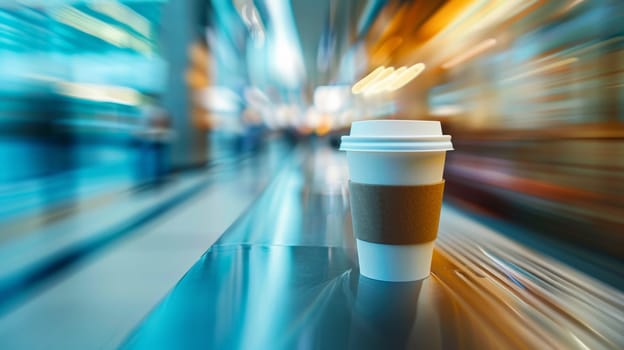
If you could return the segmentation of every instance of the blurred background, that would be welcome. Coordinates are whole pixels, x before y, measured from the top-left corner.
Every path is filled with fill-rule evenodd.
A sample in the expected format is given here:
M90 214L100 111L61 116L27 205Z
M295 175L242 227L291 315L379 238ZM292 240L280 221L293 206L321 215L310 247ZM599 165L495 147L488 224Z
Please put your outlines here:
M354 120L381 118L441 120L445 134L451 134L456 151L448 154L446 199L487 223L493 219L519 227L511 236L555 256L561 248L580 258L570 263L616 287L623 288L621 265L624 255L624 2L617 0L466 0L412 1L370 0L356 1L254 0L0 0L0 266L0 311L7 312L30 296L30 288L106 244L132 231L197 192L198 178L263 154L279 158L298 144L327 144L335 148ZM423 62L425 70L403 86L352 94L353 85L378 67L408 67ZM243 189L251 194L263 186L256 184ZM97 220L85 214L97 212Z

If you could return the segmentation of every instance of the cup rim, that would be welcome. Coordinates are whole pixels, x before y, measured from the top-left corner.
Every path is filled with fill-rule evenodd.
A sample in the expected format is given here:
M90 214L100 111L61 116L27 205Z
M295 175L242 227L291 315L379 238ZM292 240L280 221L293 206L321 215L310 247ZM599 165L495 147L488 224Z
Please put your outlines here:
M383 136L377 137L361 136L348 136L344 135L341 139L340 151L370 152L430 152L451 151L453 148L450 135L436 135L414 136L397 136L389 137Z
M348 142L412 142L423 142L446 141L451 141L451 135L433 135L411 136L363 136L345 135L341 137L341 141Z
M429 142L425 145L422 143L411 142L392 143L388 142L383 144L377 143L342 143L340 147L340 151L359 152L403 152L407 153L412 152L445 152L454 150L450 142Z

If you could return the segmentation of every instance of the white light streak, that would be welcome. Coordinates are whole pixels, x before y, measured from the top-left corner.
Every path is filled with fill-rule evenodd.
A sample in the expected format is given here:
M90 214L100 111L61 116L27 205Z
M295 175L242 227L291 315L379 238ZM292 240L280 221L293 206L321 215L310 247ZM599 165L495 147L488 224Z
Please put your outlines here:
M366 96L387 92L396 91L407 84L422 73L426 66L422 63L418 63L408 67L401 67L395 70L393 67L379 67L352 86L352 94L363 94Z

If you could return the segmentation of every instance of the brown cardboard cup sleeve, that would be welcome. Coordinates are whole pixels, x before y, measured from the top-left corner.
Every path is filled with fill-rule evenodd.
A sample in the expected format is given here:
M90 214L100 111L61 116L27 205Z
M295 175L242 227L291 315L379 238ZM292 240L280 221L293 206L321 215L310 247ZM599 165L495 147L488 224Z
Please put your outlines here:
M365 184L353 182L349 183L354 232L357 239L375 243L398 245L404 245L419 244L434 241L437 236L444 186L444 181L439 183L426 185L383 185Z

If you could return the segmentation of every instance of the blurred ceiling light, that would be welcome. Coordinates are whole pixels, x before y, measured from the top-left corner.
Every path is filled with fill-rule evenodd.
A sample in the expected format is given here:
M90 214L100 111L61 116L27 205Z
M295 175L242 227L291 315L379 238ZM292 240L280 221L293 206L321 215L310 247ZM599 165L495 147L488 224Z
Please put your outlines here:
M210 86L198 91L195 95L199 104L203 106L206 110L217 113L237 113L241 111L242 102L240 96L230 89L226 87L218 86Z
M80 99L103 102L108 102L129 105L138 105L141 101L141 94L136 90L130 88L118 86L102 85L81 83L69 82L57 82L55 86L58 92L63 95Z
M372 73L368 76L364 78L357 83L353 86L352 91L355 94L365 93L367 91L372 87L378 86L378 83L382 82L394 72L394 67L381 67L380 66L381 70L377 69ZM380 70L376 73L374 72Z
M366 86L371 82L377 79L377 76L383 72L386 68L387 67L381 66L380 66L352 86L352 93L354 94L358 94L363 92Z
M423 63L418 63L408 68L404 71L395 79L389 83L386 87L386 91L394 91L404 86L422 73L426 67Z
M301 51L289 41L283 38L278 38L273 41L273 48L274 60L272 60L273 65L272 65L274 76L278 77L279 81L289 88L295 88L300 84L303 78L303 72L304 68L301 55Z
M296 27L293 18L293 12L290 2L286 1L267 1L266 5L268 13L271 19L270 37L267 42L271 45L269 51L273 58L271 61L272 75L285 87L292 89L300 87L305 79L305 70L303 56Z
M396 76L394 67L390 67L385 69L379 74L375 80L369 82L364 88L363 94L369 95L384 91L385 84L390 81L393 80Z
M381 82L378 83L366 90L365 93L372 94L387 91L391 91L390 86L394 85L394 82L402 78L403 74L409 69L403 66L397 69L389 76Z
M490 38L480 43L466 51L462 53L451 59L442 65L442 69L450 69L458 65L471 59L496 45L497 42L496 39Z
M349 88L350 87L338 85L336 86L318 86L314 92L314 105L316 110L323 113L337 113L345 109L350 102L351 98Z
M390 91L389 86L391 86L396 80L401 79L402 76L407 69L406 67L400 67L392 72L392 73L384 79L377 81L374 83L369 85L364 92L365 95L371 95L387 91Z
M425 68L424 63L418 63L408 67L401 67L395 70L393 67L379 67L370 74L358 82L353 86L352 91L355 94L373 95L378 93L394 91L404 86L423 72Z
M129 7L118 2L95 2L89 5L91 8L116 20L127 25L146 38L151 38L151 26L149 21Z
M144 39L140 39L132 35L118 27L107 23L74 8L70 6L65 6L53 12L52 16L59 22L67 25L85 33L91 35L118 47L122 47L131 48L139 52L148 54L152 53L152 47L150 43Z

